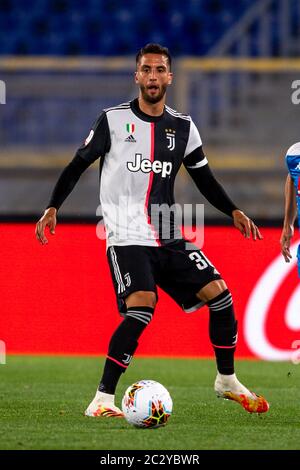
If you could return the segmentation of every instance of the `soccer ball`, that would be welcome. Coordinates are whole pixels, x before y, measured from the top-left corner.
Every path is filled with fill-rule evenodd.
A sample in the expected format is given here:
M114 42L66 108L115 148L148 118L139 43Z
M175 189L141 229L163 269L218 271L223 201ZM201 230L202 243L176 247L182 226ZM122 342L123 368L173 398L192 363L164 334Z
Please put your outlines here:
M168 391L164 386L157 382L152 380L141 380L128 387L124 395L122 402L122 410L127 421L137 427L146 428L154 428L162 426L166 424L172 412L172 400Z

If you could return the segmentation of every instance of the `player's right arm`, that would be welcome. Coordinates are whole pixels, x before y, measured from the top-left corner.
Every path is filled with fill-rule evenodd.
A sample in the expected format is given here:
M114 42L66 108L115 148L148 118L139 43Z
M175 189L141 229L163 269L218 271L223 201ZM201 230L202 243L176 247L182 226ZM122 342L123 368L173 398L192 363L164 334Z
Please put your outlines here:
M91 164L101 156L103 156L109 151L110 145L110 136L107 118L104 111L97 120L84 144L78 149L74 158L62 172L53 190L50 201L44 213L37 223L35 231L37 240L43 245L49 243L44 233L47 226L51 234L55 235L55 227L57 222L56 218L57 212L65 200L71 192L82 174Z
M296 195L295 187L292 179L290 175L288 174L285 185L285 213L284 218L283 227L280 239L281 249L282 254L286 262L290 262L292 256L290 252L290 246L291 240L294 234L294 225L297 214Z
M57 222L56 218L57 212L76 184L83 172L92 164L85 160L77 153L73 159L62 172L53 190L50 201L44 213L37 223L35 232L37 240L41 242L43 245L48 243L48 240L45 235L45 230L47 226L53 236L55 233L55 227Z

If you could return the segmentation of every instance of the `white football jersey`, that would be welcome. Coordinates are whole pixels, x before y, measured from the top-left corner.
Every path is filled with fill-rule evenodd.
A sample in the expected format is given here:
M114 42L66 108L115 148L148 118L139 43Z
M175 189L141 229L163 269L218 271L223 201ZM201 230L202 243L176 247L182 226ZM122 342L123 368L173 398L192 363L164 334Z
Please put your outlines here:
M157 247L176 239L179 230L176 226L174 213L170 210L174 203L174 181L181 164L188 162L188 168L196 168L206 165L207 161L201 149L202 143L199 133L190 116L179 113L165 105L163 115L156 117L147 115L140 110L137 99L103 111L95 123L83 146L78 150L77 154L91 163L100 157L100 199L107 240L107 247L114 245L141 245Z

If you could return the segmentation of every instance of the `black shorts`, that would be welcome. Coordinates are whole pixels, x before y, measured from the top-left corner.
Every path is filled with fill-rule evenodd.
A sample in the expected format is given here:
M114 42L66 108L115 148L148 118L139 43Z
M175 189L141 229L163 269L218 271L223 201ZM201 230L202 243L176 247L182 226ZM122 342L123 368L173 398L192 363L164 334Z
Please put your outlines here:
M203 287L212 281L221 279L220 274L205 256L195 245L189 244L192 249L186 249L186 240L182 239L168 245L160 247L154 247L133 245L127 246L112 246L108 248L107 253L110 268L120 313L126 313L125 298L130 294L137 291L151 291L156 293L157 299L157 285L166 292L185 312L193 312L205 304L196 297L196 293Z

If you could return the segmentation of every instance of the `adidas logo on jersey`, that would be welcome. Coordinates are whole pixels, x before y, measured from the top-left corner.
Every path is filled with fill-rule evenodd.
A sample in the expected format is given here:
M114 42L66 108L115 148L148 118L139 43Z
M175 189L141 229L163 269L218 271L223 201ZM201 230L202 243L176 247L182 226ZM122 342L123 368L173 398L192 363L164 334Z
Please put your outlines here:
M152 171L155 173L161 173L163 178L171 174L172 167L172 163L163 161L155 160L152 162L148 159L143 159L142 154L138 153L135 156L135 162L127 162L127 167L130 171L134 172L141 171L144 173L148 173Z
M136 140L133 136L132 134L128 136L125 140L125 142L136 142Z
M297 166L296 165L295 170L300 170L300 161Z

